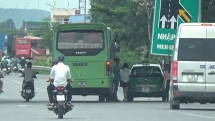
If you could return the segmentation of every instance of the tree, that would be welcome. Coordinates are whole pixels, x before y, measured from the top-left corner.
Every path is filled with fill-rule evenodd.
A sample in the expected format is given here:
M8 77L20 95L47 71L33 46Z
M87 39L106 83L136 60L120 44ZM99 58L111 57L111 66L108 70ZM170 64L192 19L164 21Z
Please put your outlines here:
M53 34L53 31L54 29L57 25L57 23L53 23L52 26L52 28L49 22L43 22L39 28L38 30L37 28L37 30L33 32L34 36L42 37L43 39L43 45L44 45L49 48L50 51L52 51Z
M151 42L150 36L151 32L151 28L148 29L148 25L151 27L152 19L152 9L149 7L153 7L153 5L147 6L143 6L143 2L148 2L151 0L143 1L121 0L91 0L91 7L90 11L91 15L91 22L100 23L104 23L108 26L112 28L112 29L115 33L115 38L121 41L121 51L118 56L120 56L121 60L123 61L127 61L131 57L132 59L128 61L132 61L131 63L135 63L139 62L144 59L148 58L149 48L148 48ZM151 10L150 12L146 11L147 7ZM129 56L127 56L128 54L129 52Z
M201 15L201 21L204 22L215 22L215 15L214 17L215 9L215 0L202 0L202 9L201 13L202 17Z
M0 27L1 29L10 30L15 29L14 22L12 19L8 19L5 21L0 23Z

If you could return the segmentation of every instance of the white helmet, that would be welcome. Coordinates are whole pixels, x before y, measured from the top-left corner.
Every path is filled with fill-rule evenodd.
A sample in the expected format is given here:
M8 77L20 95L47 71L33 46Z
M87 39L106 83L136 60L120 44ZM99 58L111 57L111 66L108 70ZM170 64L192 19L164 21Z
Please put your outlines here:
M21 57L21 59L24 59L24 57Z

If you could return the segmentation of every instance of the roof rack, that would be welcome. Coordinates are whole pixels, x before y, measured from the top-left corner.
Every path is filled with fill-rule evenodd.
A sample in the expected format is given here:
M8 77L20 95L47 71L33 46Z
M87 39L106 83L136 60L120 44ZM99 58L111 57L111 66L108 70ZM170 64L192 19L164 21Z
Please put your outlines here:
M143 65L150 65L150 61L148 60L144 60L140 63Z

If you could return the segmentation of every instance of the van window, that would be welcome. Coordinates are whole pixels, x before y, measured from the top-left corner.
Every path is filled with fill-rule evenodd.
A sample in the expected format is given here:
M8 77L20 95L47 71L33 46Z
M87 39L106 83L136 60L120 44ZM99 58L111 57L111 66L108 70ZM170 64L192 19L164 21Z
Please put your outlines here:
M215 39L209 39L203 38L199 39L189 38L182 38L179 40L178 57L178 61L215 61L215 50L214 46L215 42Z
M131 76L134 77L160 77L162 75L161 71L159 67L151 66L146 67L148 66L143 66L141 67L136 67L132 68L131 72Z

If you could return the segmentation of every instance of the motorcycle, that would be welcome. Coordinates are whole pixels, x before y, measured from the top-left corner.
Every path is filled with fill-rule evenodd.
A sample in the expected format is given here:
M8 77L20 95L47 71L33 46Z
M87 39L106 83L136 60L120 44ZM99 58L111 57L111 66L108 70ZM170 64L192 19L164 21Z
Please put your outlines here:
M25 102L29 102L30 98L31 100L35 95L35 93L33 89L34 89L34 79L33 81L31 80L25 80L25 83L24 81L22 87L21 96L27 101ZM37 78L35 75L33 78ZM38 72L35 73L38 74ZM24 77L23 74L22 77Z
M4 76L9 75L9 71L8 73L7 68L3 68L2 71L2 75Z
M18 67L14 65L12 69L12 70L15 74L18 70Z
M11 71L11 67L9 65L8 68L7 74L9 75Z
M67 99L66 100L68 90L66 90L66 88L62 86L58 86L54 91L53 89L53 93L55 98L55 106L52 108L48 110L54 111L55 114L58 115L58 118L61 119L63 118L63 114L64 115L68 112L73 109L72 106L72 102L70 101L66 101Z
M22 74L25 68L26 67L20 67L19 70L20 74L21 73L20 77L22 77Z

